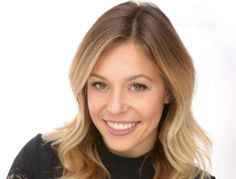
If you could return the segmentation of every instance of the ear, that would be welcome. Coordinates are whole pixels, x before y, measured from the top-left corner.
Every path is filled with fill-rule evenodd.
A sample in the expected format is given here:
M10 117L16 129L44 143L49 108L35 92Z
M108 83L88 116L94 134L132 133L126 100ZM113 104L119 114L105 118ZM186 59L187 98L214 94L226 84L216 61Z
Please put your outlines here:
M171 96L169 90L166 90L165 94L164 101L165 104L169 104L170 102Z

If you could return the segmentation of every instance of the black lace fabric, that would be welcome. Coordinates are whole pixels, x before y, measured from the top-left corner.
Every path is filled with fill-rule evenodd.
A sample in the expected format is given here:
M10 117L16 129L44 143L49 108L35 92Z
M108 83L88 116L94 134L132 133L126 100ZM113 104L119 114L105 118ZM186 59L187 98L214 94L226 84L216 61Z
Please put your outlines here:
M57 178L62 175L62 171L58 169L60 165L59 159L58 159L56 151L52 148L50 144L45 144L41 136L41 134L39 134L32 139L23 147L14 160L12 165L6 178L9 179L31 179L35 178L44 179L48 178L52 179L53 178Z
M30 179L30 177L22 170L18 168L12 168L7 177L7 179Z

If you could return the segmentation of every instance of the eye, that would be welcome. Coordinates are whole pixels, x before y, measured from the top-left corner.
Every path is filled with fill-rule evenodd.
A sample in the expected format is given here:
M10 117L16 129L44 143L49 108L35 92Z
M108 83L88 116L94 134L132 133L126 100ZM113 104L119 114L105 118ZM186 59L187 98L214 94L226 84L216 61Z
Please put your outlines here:
M131 90L140 92L146 90L147 88L147 86L143 84L138 83L134 83L133 85L132 83Z
M92 85L95 89L102 90L106 89L109 87L105 84L107 83L101 82L93 82Z

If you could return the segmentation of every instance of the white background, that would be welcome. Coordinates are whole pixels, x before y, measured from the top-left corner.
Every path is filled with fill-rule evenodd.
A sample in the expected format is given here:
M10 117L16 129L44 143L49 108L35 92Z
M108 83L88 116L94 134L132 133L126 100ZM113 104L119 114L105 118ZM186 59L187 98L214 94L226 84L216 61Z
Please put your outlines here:
M14 158L25 143L37 134L49 131L72 119L76 112L76 105L69 85L68 76L69 66L81 39L85 33L100 15L111 7L123 1L119 0L80 1L52 0L0 0L0 121L0 178L6 178L7 173ZM236 149L236 110L235 106L236 94L236 59L235 44L236 40L235 7L231 0L190 0L153 0L164 12L170 19L193 58L197 72L197 86L194 99L193 110L196 117L213 141L212 172L218 179L235 178L234 174L236 157L235 153Z

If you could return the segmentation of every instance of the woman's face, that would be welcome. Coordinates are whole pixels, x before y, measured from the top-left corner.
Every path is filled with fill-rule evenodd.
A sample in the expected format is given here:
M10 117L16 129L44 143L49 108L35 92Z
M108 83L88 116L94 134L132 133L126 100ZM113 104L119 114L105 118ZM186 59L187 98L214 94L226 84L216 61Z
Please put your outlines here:
M93 122L101 134L105 143L109 150L118 155L129 157L135 157L143 155L152 149L157 136L157 128L162 114L164 103L168 103L168 96L163 82L156 68L139 44L132 42L127 42L114 47L103 54L91 73L88 80L87 98L89 111Z

